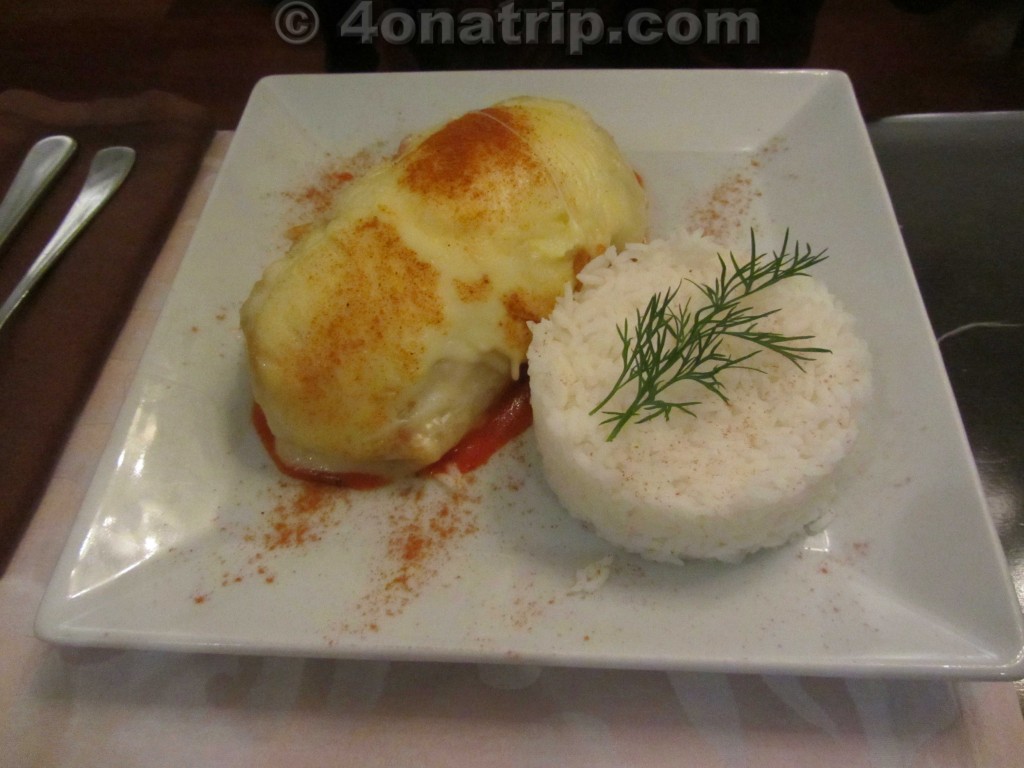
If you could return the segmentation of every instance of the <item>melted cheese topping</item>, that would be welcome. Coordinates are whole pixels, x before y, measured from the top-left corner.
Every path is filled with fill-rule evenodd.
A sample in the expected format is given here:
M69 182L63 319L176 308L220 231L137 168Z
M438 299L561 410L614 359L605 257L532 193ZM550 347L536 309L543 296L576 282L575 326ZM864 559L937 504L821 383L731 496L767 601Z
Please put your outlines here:
M293 466L321 471L393 474L412 471L436 461L459 440L518 373L530 341L527 323L547 316L564 287L587 261L610 246L643 239L646 228L646 199L639 182L610 137L580 109L564 103L523 97L470 113L409 141L401 153L340 190L329 219L305 232L285 257L268 268L241 310L254 396L264 413L282 459Z

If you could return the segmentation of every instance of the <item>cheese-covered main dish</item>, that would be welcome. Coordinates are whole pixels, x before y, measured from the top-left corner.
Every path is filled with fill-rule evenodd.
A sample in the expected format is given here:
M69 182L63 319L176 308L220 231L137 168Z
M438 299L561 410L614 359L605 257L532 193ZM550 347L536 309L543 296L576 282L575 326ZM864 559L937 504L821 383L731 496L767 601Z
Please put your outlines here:
M292 467L320 472L397 475L430 465L456 444L519 373L531 338L527 323L545 317L568 282L593 257L612 246L643 239L646 229L646 198L639 181L610 136L583 111L567 103L523 97L472 112L406 142L400 153L342 188L327 220L309 229L257 282L241 311L254 398L264 414L280 460Z

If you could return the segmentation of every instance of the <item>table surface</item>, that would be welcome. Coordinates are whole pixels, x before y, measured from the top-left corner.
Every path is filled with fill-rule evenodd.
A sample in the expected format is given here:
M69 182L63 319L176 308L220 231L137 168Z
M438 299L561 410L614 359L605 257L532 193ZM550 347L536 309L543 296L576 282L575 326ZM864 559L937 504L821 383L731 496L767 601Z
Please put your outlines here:
M1024 290L1021 286L1024 263L1024 210L1019 197L1020 181L1024 176L1024 111L903 116L877 121L870 126L872 140L958 404L983 485L987 502L1008 560L1019 600L1024 601L1024 403L1019 394L1024 391ZM1024 685L1016 684L1024 706Z
M841 763L851 766L929 764L949 766L1016 766L1024 746L1024 724L1013 684L935 680L857 680L347 661L59 648L37 641L32 631L35 612L130 379L186 247L232 134L220 133L214 142L195 186L68 445L50 487L0 587L0 710L5 711L0 733L10 765L319 765L339 754L359 765L615 765L790 766ZM949 364L971 370L964 392L971 401L987 358L949 343L989 334L1020 349L1019 330L991 324L1016 318L973 305L965 316L939 308L927 274L921 282ZM913 132L898 125L872 127L916 267L933 259L917 243L899 184L908 179L899 146ZM991 504L1022 459L1011 421L1004 431L971 431L972 446L993 452L992 473L981 463ZM1020 485L999 528L1012 554L1020 555ZM976 408L1007 405L994 394ZM1012 440L1003 454L1000 439Z

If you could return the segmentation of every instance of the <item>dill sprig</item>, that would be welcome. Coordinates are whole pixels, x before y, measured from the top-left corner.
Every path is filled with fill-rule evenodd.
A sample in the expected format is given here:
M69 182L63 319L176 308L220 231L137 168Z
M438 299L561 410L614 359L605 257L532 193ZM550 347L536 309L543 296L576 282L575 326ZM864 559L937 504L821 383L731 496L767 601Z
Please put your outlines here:
M751 259L741 265L730 252L727 260L718 254L720 272L712 285L691 282L708 302L694 310L689 299L681 306L675 301L681 286L653 295L643 311L638 310L632 329L628 319L616 328L622 344L622 371L608 395L591 411L591 416L603 410L617 393L632 382L637 385L633 401L623 411L602 411L607 417L601 423L614 425L606 438L611 442L632 419L642 423L661 416L667 420L673 412L680 411L694 416L693 408L701 401L673 401L662 398L665 390L682 381L694 381L727 403L720 374L729 369L761 370L746 364L760 352L766 350L780 354L803 370L802 363L831 350L799 344L814 336L791 336L758 329L756 324L780 310L757 312L745 303L750 296L788 278L807 275L810 268L827 258L825 249L815 253L810 246L794 241L791 253L787 229L780 250L771 254L758 254L753 230L750 239ZM728 337L742 339L754 344L757 348L734 357L721 347Z

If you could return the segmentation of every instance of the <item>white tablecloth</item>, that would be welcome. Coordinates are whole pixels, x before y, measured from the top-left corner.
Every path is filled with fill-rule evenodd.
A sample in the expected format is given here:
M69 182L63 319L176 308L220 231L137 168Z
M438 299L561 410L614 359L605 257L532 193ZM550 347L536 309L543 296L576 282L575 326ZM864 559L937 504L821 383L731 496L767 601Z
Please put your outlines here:
M1024 766L1024 723L1013 684L939 681L854 680L593 670L496 668L471 665L253 657L58 648L34 638L33 624L37 607L122 399L232 136L225 132L217 136L191 194L68 445L48 491L0 587L0 766L216 766L220 767L309 766L602 766L844 766Z

